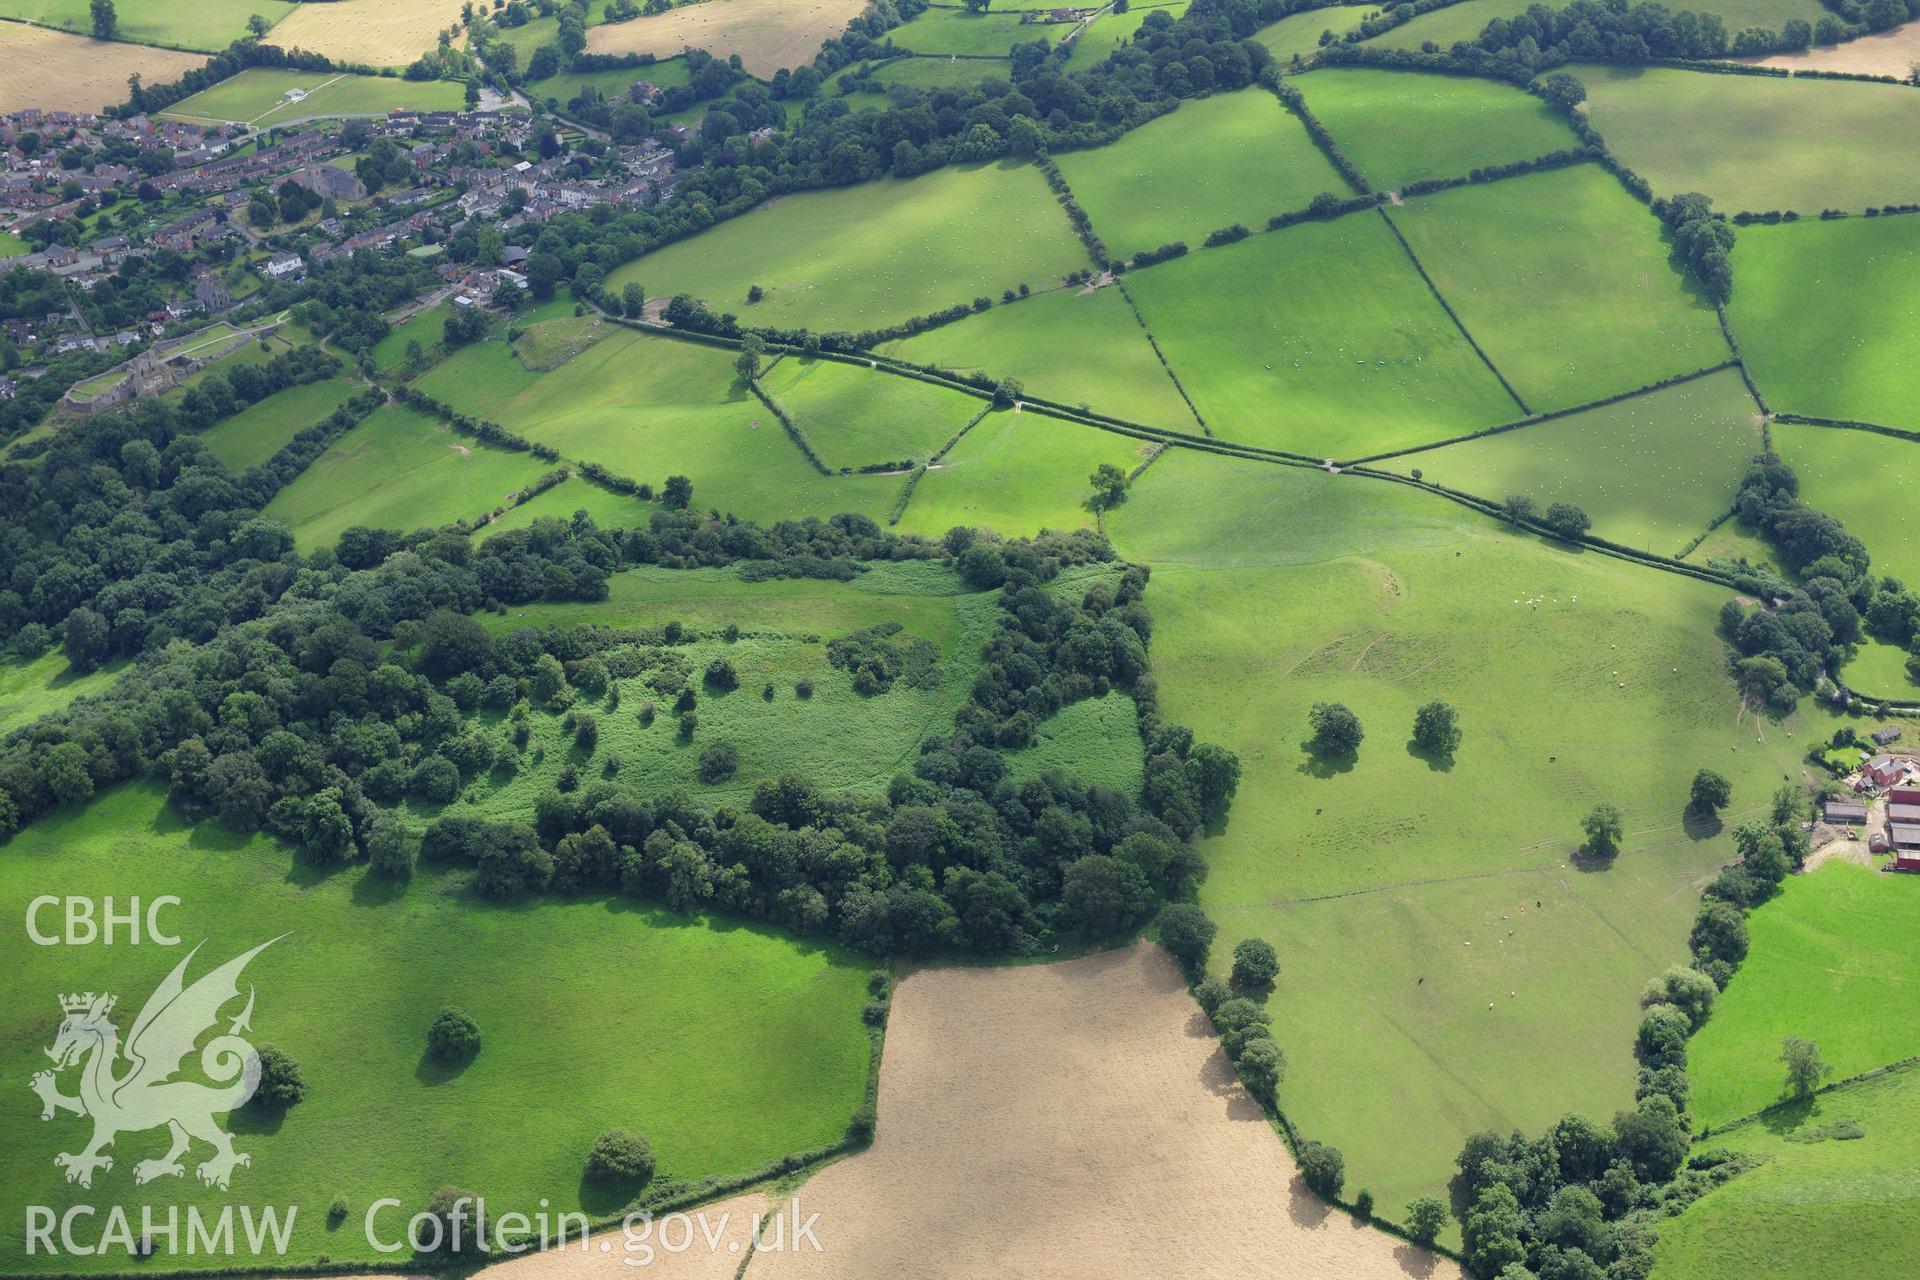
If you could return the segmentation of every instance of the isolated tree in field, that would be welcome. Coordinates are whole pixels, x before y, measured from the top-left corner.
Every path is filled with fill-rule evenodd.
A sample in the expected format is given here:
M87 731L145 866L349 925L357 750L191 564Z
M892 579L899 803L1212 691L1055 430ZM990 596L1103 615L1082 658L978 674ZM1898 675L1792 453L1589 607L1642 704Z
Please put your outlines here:
M1315 703L1310 710L1309 723L1311 731L1310 748L1316 753L1327 756L1346 756L1355 753L1364 738L1364 732L1357 716L1342 703Z
M679 509L685 509L690 505L693 493L692 481L684 475L674 475L667 478L662 490L662 499L667 506Z
M757 377L766 349L765 339L756 333L749 333L744 336L739 354L735 362L736 371L744 382L751 382Z
M1094 491L1093 505L1096 510L1110 509L1124 501L1129 482L1127 474L1120 468L1110 463L1100 463L1089 479Z
M654 1155L645 1136L634 1131L622 1129L610 1129L599 1135L593 1144L586 1163L586 1171L590 1177L612 1182L639 1183L650 1177L654 1168Z
M260 1061L260 1078L253 1099L264 1107L283 1110L303 1101L306 1087L298 1064L290 1055L271 1045L262 1044L258 1050Z
M1457 712L1450 704L1436 699L1417 709L1413 729L1413 742L1419 749L1433 755L1446 756L1454 753L1461 739Z
M1249 992L1262 992L1270 989L1279 971L1277 955L1271 944L1259 938L1247 938L1236 945L1231 973L1232 983L1236 989Z
M451 1006L442 1009L428 1030L428 1048L433 1057L445 1063L457 1063L469 1060L478 1052L482 1038L477 1024L466 1012Z
M1312 1190L1327 1199L1337 1199L1344 1184L1344 1159L1338 1149L1320 1142L1310 1141L1300 1145L1299 1165L1303 1179Z
M1549 505L1543 520L1553 531L1566 540L1573 541L1585 535L1591 526L1591 520L1581 508L1570 503L1559 502Z
M1576 76L1558 71L1546 77L1541 81L1541 95L1546 101L1569 112L1588 97L1586 87Z
M1165 907L1159 916L1159 931L1162 944L1183 966L1191 974L1204 973L1209 958L1211 945L1218 929L1197 904L1177 903Z
M117 36L117 14L113 0L92 0L90 10L92 33L96 40L114 40Z
M1587 838L1582 850L1594 858L1610 858L1617 855L1624 834L1623 819L1618 808L1606 801L1595 804L1583 822Z
M247 20L247 27L251 35L256 39L264 38L270 29L271 24L266 18L259 14L251 14Z
M1731 798L1731 782L1722 775L1709 769L1702 769L1695 776L1691 784L1689 807L1691 811L1702 816L1713 816L1725 809Z
M1833 1072L1833 1068L1822 1060L1817 1043L1798 1037L1783 1038L1780 1059L1786 1066L1786 1088L1796 1098L1808 1098Z
M1444 1226L1448 1215L1447 1207L1439 1198L1431 1196L1421 1196L1408 1203L1404 1224L1409 1236L1417 1244L1430 1247Z

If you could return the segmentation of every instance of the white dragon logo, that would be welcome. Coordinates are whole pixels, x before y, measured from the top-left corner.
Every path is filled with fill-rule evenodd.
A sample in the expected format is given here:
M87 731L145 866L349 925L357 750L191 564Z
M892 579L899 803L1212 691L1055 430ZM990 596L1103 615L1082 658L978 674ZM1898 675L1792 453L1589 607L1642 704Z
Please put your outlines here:
M117 997L87 993L60 997L64 1018L53 1046L45 1051L56 1066L33 1076L30 1085L43 1101L42 1121L63 1110L94 1119L94 1135L82 1152L57 1154L54 1164L65 1169L67 1180L89 1188L95 1170L111 1171L113 1159L101 1153L119 1134L167 1126L172 1146L163 1158L138 1161L133 1171L137 1184L185 1173L180 1160L195 1138L214 1147L214 1155L195 1169L201 1182L225 1190L236 1165L250 1165L250 1156L233 1150L232 1139L213 1119L248 1102L259 1085L262 1064L257 1050L237 1033L248 1029L254 1001L250 985L246 1005L224 1034L214 1037L199 1054L201 1070L215 1085L175 1079L202 1033L217 1023L221 1008L239 995L238 978L246 964L277 938L240 955L187 987L182 979L198 945L154 991L135 1020L123 1047L110 1015ZM77 1098L59 1093L55 1074L83 1061ZM129 1068L115 1072L123 1056Z

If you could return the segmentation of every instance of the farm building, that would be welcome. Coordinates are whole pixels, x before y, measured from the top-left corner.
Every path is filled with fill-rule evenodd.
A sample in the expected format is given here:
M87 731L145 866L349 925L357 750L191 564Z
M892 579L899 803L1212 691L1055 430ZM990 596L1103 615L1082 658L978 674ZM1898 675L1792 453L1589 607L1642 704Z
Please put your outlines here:
M1874 742L1878 745L1884 747L1899 740L1901 736L1901 729L1895 726L1886 726L1876 731L1871 735Z
M1889 787L1904 780L1907 770L1906 761L1887 755L1878 755L1868 762L1863 771L1867 781L1876 787Z
M1823 806L1823 817L1826 822L1836 825L1858 825L1866 822L1868 815L1868 811L1866 806L1855 801L1839 799L1828 799Z
M1887 832L1895 857L1895 869L1920 871L1920 787L1896 787L1889 790L1888 801Z

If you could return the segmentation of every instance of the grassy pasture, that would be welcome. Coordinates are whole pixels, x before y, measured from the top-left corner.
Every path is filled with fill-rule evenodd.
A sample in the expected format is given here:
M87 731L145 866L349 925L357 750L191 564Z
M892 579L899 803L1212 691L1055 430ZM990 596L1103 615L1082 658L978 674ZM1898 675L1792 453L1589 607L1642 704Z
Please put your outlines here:
M1429 481L1498 501L1513 493L1532 496L1543 510L1553 502L1570 502L1587 511L1599 536L1666 555L1675 555L1731 507L1748 460L1762 449L1762 420L1736 369L1725 371L1618 403L1501 434L1391 460L1383 465L1402 474L1418 467Z
M1061 290L1034 297L883 346L885 354L963 374L983 373L1020 380L1026 392L1065 404L1089 407L1121 418L1195 433L1199 425L1156 356L1122 292L1110 287L1091 291Z
M1294 80L1308 106L1367 180L1378 189L1395 190L1418 179L1463 177L1474 168L1522 160L1577 145L1577 139L1552 108L1518 88L1488 80L1364 68L1332 68L1309 73Z
M1749 914L1750 953L1688 1049L1693 1111L1699 1122L1716 1126L1786 1099L1784 1066L1778 1061L1782 1038L1795 1035L1814 1040L1839 1079L1920 1053L1920 992L1909 979L1913 939L1920 926L1920 880L1833 861L1808 874L1789 878L1779 896Z
M1064 154L1057 163L1108 250L1122 258L1180 239L1197 249L1209 232L1238 222L1262 230L1271 215L1303 208L1320 192L1344 192L1344 181L1311 140L1304 126L1268 91L1257 87L1188 102L1107 146Z
M1536 412L1567 408L1730 359L1713 307L1695 297L1669 262L1658 221L1599 166L1584 165L1450 190L1416 200L1390 212L1439 290L1490 358Z
M596 312L577 317L569 315L535 322L524 327L512 344L515 354L529 371L544 372L557 368L612 332L612 327L605 324Z
M237 122L260 126L314 116L384 115L392 109L455 110L464 105L463 87L450 81L413 81L397 78L340 73L249 68L166 109L161 115L191 122ZM306 95L298 101L288 101L284 95L297 88ZM305 8L337 8L343 0Z
M838 35L863 8L863 0L716 0L712 3L681 5L664 13L619 23L589 27L587 50L594 54L653 53L664 58L688 48L702 48L722 59L737 54L749 73L765 79L779 69L798 67L809 62L827 38Z
M1367 214L1303 224L1129 274L1126 284L1171 366L1212 431L1222 438L1322 457L1350 457L1438 440L1516 419L1522 412L1460 335L1380 217Z
M717 312L741 313L752 323L824 330L865 328L893 323L1027 283L1038 289L1085 265L1085 256L1064 214L1038 171L1029 165L998 164L947 168L908 180L887 178L853 187L791 195L650 254L614 272L606 286L616 293L629 281L641 282L653 298L688 292ZM747 291L755 283L767 290L765 299L748 310Z
M200 438L235 475L268 459L299 432L322 421L354 394L354 388L338 378L288 388L254 404L209 428Z
M1034 533L1043 528L1068 529L1094 525L1094 514L1086 505L1092 491L1087 477L1104 461L1128 470L1142 461L1141 441L1033 413L995 412L978 423L940 463L922 476L899 524L899 532L937 536L958 525L992 528L1008 536Z
M527 86L528 92L537 101L555 99L563 108L586 87L591 86L610 99L623 98L633 84L643 81L650 82L664 89L686 84L691 78L684 58L661 59L650 66L599 71L565 71ZM522 66L532 51L530 47L522 52ZM551 43L556 31L544 43Z
M464 439L431 417L397 404L388 404L345 434L269 502L262 514L286 520L303 548L330 545L349 526L414 530L477 517L504 503L509 494L532 482L548 468L530 455L489 448Z
M1920 1183L1920 1138L1913 1119L1920 1108L1920 1071L1911 1069L1822 1095L1812 1106L1714 1136L1710 1144L1762 1156L1766 1162L1700 1199L1677 1218L1660 1224L1654 1276L1703 1280L1789 1280L1818 1275L1846 1276L1851 1280L1901 1280L1912 1273L1913 1200ZM1852 1140L1822 1136L1845 1121L1865 1132Z
M460 26L464 0L410 0L402 5L383 0L332 0L320 4L301 4L269 33L269 41L285 48L300 48L326 55L334 60L376 66L403 66L434 48L441 31Z
M1916 695L1916 683L1907 671L1908 652L1893 644L1869 637L1840 668L1840 679L1852 690L1867 695L1894 698L1904 702L1911 701Z
M1270 50L1277 62L1286 67L1296 55L1304 58L1311 57L1321 47L1320 38L1323 32L1330 31L1337 37L1349 32L1365 19L1379 12L1381 6L1367 3L1318 8L1291 14L1257 31L1251 38Z
M1785 210L1814 214L1831 207L1856 212L1869 206L1920 201L1920 157L1909 144L1920 126L1920 99L1899 87L1882 84L1706 74L1666 68L1635 68L1583 65L1570 68L1588 87L1587 115L1615 153L1661 195L1697 190L1711 196L1722 212Z
M1025 24L1013 13L973 13L957 9L931 8L889 33L895 44L914 53L926 55L968 55L1005 58L1014 45L1045 39L1050 45L1055 38L1071 28L1063 26Z
M660 486L670 474L684 474L694 482L694 504L768 522L789 517L855 511L884 519L900 489L897 476L821 476L792 442L777 419L736 379L730 351L620 329L546 375L529 373L503 341L491 340L462 350L422 376L415 385L445 402L552 446L568 458L600 462L617 473Z
M1461 1140L1476 1129L1539 1128L1569 1109L1603 1118L1631 1103L1637 1000L1644 979L1682 957L1701 881L1730 856L1730 839L1684 829L1686 779L1708 765L1735 780L1731 825L1751 815L1797 762L1808 729L1743 722L1710 619L1727 593L1702 583L1552 546L1416 490L1175 450L1147 472L1106 525L1122 555L1153 564L1154 652L1163 714L1238 752L1244 771L1231 818L1203 848L1212 869L1200 900L1221 927L1217 958L1246 936L1264 936L1281 949L1276 1034L1291 1061L1279 1101L1301 1131L1344 1150L1349 1186L1367 1186L1395 1217L1413 1195L1444 1193ZM1299 747L1313 701L1344 701L1368 731L1355 761L1317 761ZM1603 798L1626 814L1626 852L1604 870L1570 865L1582 814ZM1436 697L1459 708L1465 739L1451 762L1420 758L1407 745L1415 708Z
M971 396L916 380L830 360L810 361L787 356L761 380L762 389L790 414L830 467L854 467L900 461L924 462L987 404Z
M1920 429L1920 252L1920 217L1897 216L1744 228L1734 251L1735 286L1728 313L1754 378L1774 410Z
M1445 51L1458 41L1475 41L1493 18L1511 18L1525 12L1526 5L1519 0L1465 0L1418 16L1410 21L1371 39L1367 44L1377 47L1418 50L1429 40Z
M384 373L389 373L405 365L407 344L417 340L430 359L437 354L444 339L444 322L454 314L453 304L449 301L417 312L400 322L392 325L387 333L375 344L370 353L377 368Z
M1012 776L1022 780L1057 770L1091 785L1107 786L1128 795L1138 795L1145 776L1136 705L1125 693L1116 691L1098 698L1075 701L1042 723L1031 746L1007 754Z
M169 83L206 64L203 56L126 43L103 44L88 38L13 22L0 23L0 63L7 71L0 79L0 114L33 107L94 113L126 100L128 76L138 74L147 83Z
M300 7L289 0L212 0L187 6L176 0L115 0L118 40L210 52L222 51L234 40L248 38L247 18L255 13L276 24ZM90 0L0 0L0 17L15 18L91 37L93 28Z
M476 537L483 539L498 533L527 526L540 517L570 520L576 511L585 509L599 527L627 527L645 524L652 508L636 497L620 494L576 476L512 508L477 532Z
M74 674L64 654L56 647L29 662L10 657L0 661L0 736L67 706L77 696L104 692L119 675L126 663L120 661L87 674Z
M604 896L485 907L464 891L465 872L430 867L402 888L357 867L322 878L294 865L292 852L264 835L241 839L214 825L188 828L164 808L158 789L128 785L15 837L0 868L0 901L16 919L51 882L80 895L179 895L178 929L188 945L207 940L189 978L266 939L285 934L249 966L257 1041L281 1046L301 1063L308 1096L282 1119L243 1108L229 1123L252 1166L235 1171L231 1194L255 1203L299 1206L286 1266L317 1257L375 1261L358 1221L375 1197L396 1196L410 1216L444 1183L482 1188L495 1212L616 1208L581 1172L593 1136L613 1125L645 1130L659 1159L656 1177L744 1172L787 1153L836 1141L864 1094L870 1043L859 1021L868 966L843 953L734 922L715 923ZM16 1082L35 1068L58 1023L57 990L114 990L123 1030L186 947L36 948L17 927L0 944L7 970L33 998L12 1002L0 1025L0 1062ZM124 1133L91 1192L65 1183L50 1154L84 1141L83 1120L41 1124L38 1101L22 1086L0 1097L0 1196L7 1209L0 1249L20 1264L25 1203L64 1206L133 1194L133 1161L164 1151L165 1133ZM426 1026L447 1003L467 1008L483 1029L483 1049L465 1069L450 1074L423 1056ZM142 1187L138 1201L218 1212L230 1194L203 1188L191 1174ZM25 1270L100 1270L126 1265L119 1255L30 1259ZM328 1229L326 1207L341 1192L356 1210L344 1229Z
M1187 0L1175 0L1174 3L1131 6L1126 13L1114 13L1109 9L1099 13L1072 44L1066 64L1068 70L1079 70L1100 63L1117 49L1130 41L1150 14L1164 11L1169 17L1178 18L1184 14L1188 6Z

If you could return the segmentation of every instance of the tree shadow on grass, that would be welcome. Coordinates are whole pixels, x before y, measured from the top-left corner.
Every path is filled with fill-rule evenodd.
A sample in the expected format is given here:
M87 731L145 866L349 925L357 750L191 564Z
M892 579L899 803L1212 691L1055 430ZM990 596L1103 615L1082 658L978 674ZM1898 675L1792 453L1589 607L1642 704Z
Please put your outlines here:
M370 869L353 884L350 896L355 905L368 907L385 905L397 900L405 894L410 881L396 876L385 874Z
M608 1217L632 1204L644 1188L646 1179L615 1181L597 1177L583 1171L578 1186L579 1203L590 1219Z
M1424 762L1431 771L1442 773L1451 772L1456 764L1453 752L1436 752L1421 747L1411 739L1406 743L1407 755Z
M1819 1098L1788 1099L1760 1117L1763 1127L1776 1136L1788 1136L1815 1118L1819 1113Z
M416 1065L415 1079L429 1087L437 1087L458 1078L478 1055L473 1054L451 1062L437 1056L429 1049L423 1051Z
M269 1107L255 1100L230 1112L227 1117L227 1127L233 1135L270 1135L278 1133L286 1120L286 1109L278 1107Z
M1702 812L1689 806L1683 813L1683 829L1688 838L1696 841L1713 838L1724 830L1725 825L1718 815L1710 812Z
M1329 752L1316 749L1310 741L1301 744L1304 757L1298 768L1298 772L1317 778L1325 779L1351 772L1357 763L1357 751Z
M1593 852L1584 844L1575 848L1570 856L1570 861L1574 868L1584 873L1599 873L1611 870L1619 855L1617 851L1610 854L1598 854Z

